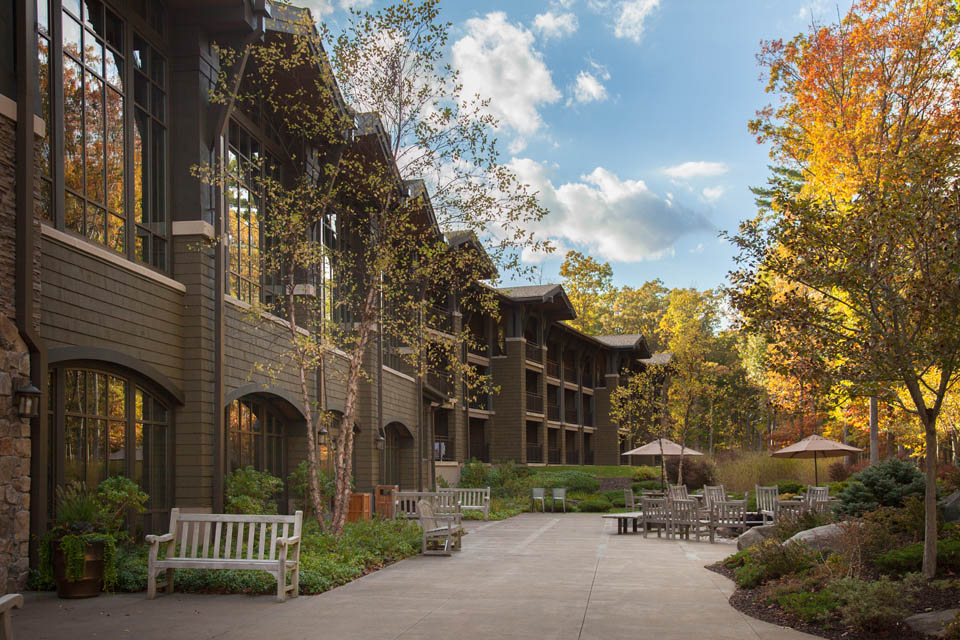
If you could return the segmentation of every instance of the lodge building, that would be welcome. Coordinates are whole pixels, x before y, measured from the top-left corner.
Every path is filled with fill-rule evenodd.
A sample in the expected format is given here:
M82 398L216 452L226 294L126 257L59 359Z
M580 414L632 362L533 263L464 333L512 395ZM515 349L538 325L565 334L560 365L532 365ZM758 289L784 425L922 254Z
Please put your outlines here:
M211 103L210 92L221 65L215 43L241 43L285 34L281 12L263 0L37 0L0 2L0 343L0 593L24 587L32 537L46 529L56 487L72 481L95 483L115 473L135 479L151 497L141 530L163 529L169 508L222 511L226 475L247 464L285 478L305 456L307 425L297 377L292 370L264 370L256 364L280 359L286 320L267 313L251 322L249 306L270 296L270 284L260 265L262 203L243 178L245 164L262 155L282 156L273 128L258 114ZM490 378L498 391L477 399L441 376L415 376L385 339L372 342L359 392L354 459L355 487L364 492L381 483L430 489L439 475L454 482L465 460L512 460L524 464L619 464L622 437L608 415L610 390L649 353L642 336L589 337L563 323L576 315L559 284L499 289L500 319L462 311L455 291L436 300L435 330L453 334L467 326L479 342L462 356ZM220 192L197 179L190 169L219 158L239 168L237 182ZM333 412L343 412L342 356L327 358L325 404ZM375 113L358 115L355 144L389 149ZM20 402L30 385L40 390L38 417L20 417ZM317 241L345 242L344 221L331 218ZM447 235L451 252L475 240L461 234ZM318 375L314 371L308 385L318 402ZM421 181L402 185L412 193L425 190Z

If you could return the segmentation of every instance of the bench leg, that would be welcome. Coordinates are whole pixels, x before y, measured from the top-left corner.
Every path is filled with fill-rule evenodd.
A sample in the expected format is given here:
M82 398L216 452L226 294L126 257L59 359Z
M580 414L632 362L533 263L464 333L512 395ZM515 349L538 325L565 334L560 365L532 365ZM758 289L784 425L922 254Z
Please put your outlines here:
M286 584L287 580L286 575L286 563L287 549L286 545L282 545L279 551L278 558L278 568L276 576L277 580L277 602L284 602L286 598Z

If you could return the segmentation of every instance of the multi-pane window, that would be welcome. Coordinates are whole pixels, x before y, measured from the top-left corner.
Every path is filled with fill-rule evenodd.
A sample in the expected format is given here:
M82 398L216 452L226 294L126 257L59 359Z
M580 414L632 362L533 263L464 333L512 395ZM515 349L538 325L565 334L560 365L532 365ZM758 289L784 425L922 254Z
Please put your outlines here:
M253 397L234 401L227 409L227 421L229 436L229 471L250 466L258 470L266 471L277 477L285 477L284 468L284 448L283 419L272 409L259 399Z
M167 243L166 234L166 179L165 170L166 148L166 105L165 83L166 67L165 58L136 34L133 46L134 86L134 102L133 153L135 174L133 178L133 207L136 226L136 258L162 269L166 268Z
M228 259L229 291L232 296L246 302L259 302L261 298L262 275L261 266L262 228L261 221L263 199L261 191L263 171L267 169L260 143L235 121L231 121L229 128L227 168L228 176L225 192L227 204L229 254Z
M124 59L124 25L121 19L97 1L64 0L61 30L62 31L64 115L64 221L67 228L124 254L126 247L126 206L124 190L125 146L124 141L124 113L126 108L123 83Z
M169 478L171 451L170 411L164 403L126 376L108 371L80 368L57 368L50 372L50 424L54 427L55 439L62 443L62 458L52 457L51 469L61 468L60 479L65 483L80 481L92 487L108 476L122 475L133 478L150 497L148 510L161 510L169 507Z
M38 90L38 112L48 126L40 145L40 216L119 253L166 271L168 267L167 217L166 65L164 57L120 14L98 0L37 0ZM160 0L141 0L114 6L134 9L154 31L163 34L165 8ZM55 211L57 178L63 179L63 210L61 223ZM59 83L63 84L62 121L51 106ZM57 155L62 146L62 167Z

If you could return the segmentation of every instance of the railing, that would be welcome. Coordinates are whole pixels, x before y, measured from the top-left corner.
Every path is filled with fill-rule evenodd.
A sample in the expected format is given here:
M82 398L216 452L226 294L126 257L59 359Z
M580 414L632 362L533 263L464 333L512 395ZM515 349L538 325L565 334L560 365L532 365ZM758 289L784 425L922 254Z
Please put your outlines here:
M477 444L471 443L470 448L470 458L478 460L482 462L490 462L489 451L489 445L485 444Z
M558 447L557 449L550 449L548 452L548 464L561 464L561 451Z
M592 450L585 452L584 457L584 464L589 465L594 464L594 453Z
M468 404L469 408L485 411L491 411L491 396L488 394L482 394L477 397L471 397Z
M553 360L547 359L546 364L546 375L553 378L558 379L560 378L560 371L559 362Z
M579 449L568 449L566 453L566 464L571 465L579 465Z
M539 444L527 444L526 450L527 454L527 463L539 463L543 462L542 455L542 446Z
M548 403L547 410L547 414L548 420L556 421L559 422L560 418L560 412L559 405L555 403Z
M542 362L542 351L541 346L527 341L525 344L525 357L527 361L539 363Z
M530 412L542 414L544 405L543 400L543 396L535 393L527 392L526 397L527 402L526 406L526 410Z
M569 424L578 424L578 412L576 406L566 406L564 413L564 421Z
M485 336L481 338L474 337L478 344L470 343L468 349L469 353L484 357L488 357L488 351L489 341Z
M583 425L585 426L594 427L594 415L592 410L584 410Z
M432 370L428 370L425 377L426 383L434 389L442 393L448 393L448 381L446 376Z
M452 461L456 460L454 441L453 438L442 436L434 436L434 460L439 462L444 461Z
M564 369L564 380L573 383L577 383L577 373L575 367L565 364Z
M594 380L592 374L584 374L582 381L582 385L584 388L593 389L594 387Z
M427 326L438 331L451 334L454 332L453 321L453 316L449 310L434 306L428 306L425 313Z

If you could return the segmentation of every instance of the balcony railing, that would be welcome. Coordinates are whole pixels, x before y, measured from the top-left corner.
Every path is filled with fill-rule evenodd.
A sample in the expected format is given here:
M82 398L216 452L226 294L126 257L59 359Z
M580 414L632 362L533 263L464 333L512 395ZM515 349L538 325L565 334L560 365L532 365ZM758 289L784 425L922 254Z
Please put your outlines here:
M468 348L469 353L484 357L488 357L488 350L489 340L485 337L477 338L475 336L476 344L471 343Z
M527 361L542 363L542 348L537 344L530 342L525 342L525 357Z
M578 424L578 412L576 406L566 406L564 413L564 421L569 424Z
M527 392L526 397L527 402L526 406L526 410L530 412L542 414L544 405L543 400L543 396L535 393Z
M584 464L589 465L594 464L594 453L592 450L585 452L584 457Z
M594 415L592 410L585 410L584 413L583 422L584 426L594 427Z
M558 447L557 449L550 449L548 453L548 464L561 464L561 451Z
M438 462L445 461L453 461L456 459L454 441L452 438L444 436L434 436L434 460Z
M571 465L575 465L579 464L579 449L568 449L566 453L566 464Z
M485 444L481 444L471 443L470 448L470 459L476 459L482 462L490 462L489 449L489 445Z
M446 375L442 375L442 374L433 370L428 370L425 376L425 381L429 386L438 391L446 394L448 391L448 381Z
M548 403L547 414L548 420L556 421L559 422L560 418L560 412L559 405L555 403Z
M425 313L427 326L438 331L452 334L454 331L452 313L446 309L434 306L427 306Z
M543 463L542 454L542 446L539 444L527 444L526 450L527 454L527 463Z
M577 382L577 373L575 367L568 365L564 365L564 380L576 384Z
M484 411L491 411L492 407L491 396L488 394L482 394L477 397L471 397L468 404L469 408Z
M553 360L547 359L546 364L546 375L555 379L559 379L560 375L560 370L559 363Z

